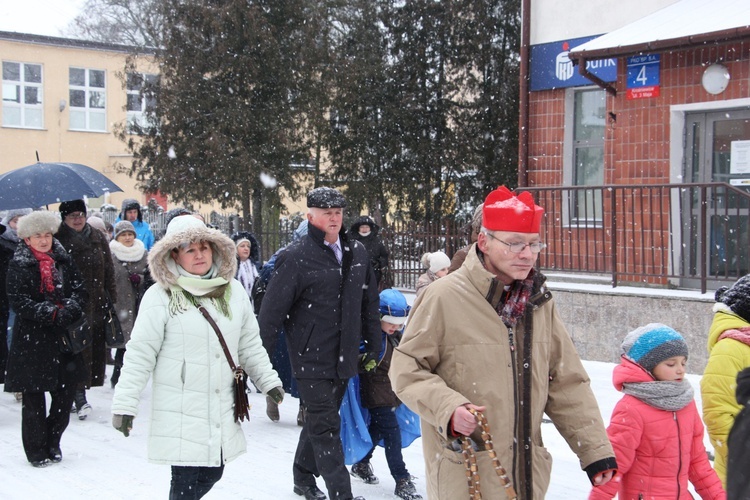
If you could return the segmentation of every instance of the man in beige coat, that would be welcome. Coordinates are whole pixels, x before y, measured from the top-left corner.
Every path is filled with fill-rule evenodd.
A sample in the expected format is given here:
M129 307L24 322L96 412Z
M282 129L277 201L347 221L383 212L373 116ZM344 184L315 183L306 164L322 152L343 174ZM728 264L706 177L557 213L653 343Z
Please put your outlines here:
M494 448L521 500L543 499L549 486L552 458L542 444L541 427L543 414L547 414L577 456L593 484L604 484L614 476L617 466L590 382L572 342L558 314L550 292L544 286L545 277L533 269L543 245L538 234L544 209L535 205L529 192L515 196L504 186L490 193L483 206L483 227L461 268L431 285L415 303L401 345L394 353L389 374L397 396L421 417L429 498L449 500L468 497L465 467L457 438L469 435L475 449L484 498L506 498L499 479L496 475L477 422L469 407L484 413L491 428Z

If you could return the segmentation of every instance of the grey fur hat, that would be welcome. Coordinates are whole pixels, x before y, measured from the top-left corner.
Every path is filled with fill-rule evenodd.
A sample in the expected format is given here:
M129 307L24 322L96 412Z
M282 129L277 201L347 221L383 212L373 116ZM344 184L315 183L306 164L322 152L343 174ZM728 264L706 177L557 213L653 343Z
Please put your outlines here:
M21 217L30 214L33 210L30 208L22 208L20 209L13 209L6 211L0 223L7 227L10 222L16 217Z
M55 213L47 211L36 211L24 216L18 221L17 232L18 237L22 239L28 238L34 235L48 233L56 234L60 226L61 222L60 216Z

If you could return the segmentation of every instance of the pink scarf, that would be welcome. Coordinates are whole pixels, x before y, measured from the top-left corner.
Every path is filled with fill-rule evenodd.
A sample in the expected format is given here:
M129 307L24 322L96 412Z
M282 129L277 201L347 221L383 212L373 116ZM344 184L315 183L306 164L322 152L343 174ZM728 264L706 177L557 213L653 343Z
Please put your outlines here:
M720 335L719 340L726 338L730 338L736 340L750 346L750 327L743 327L738 329L730 329L725 331Z

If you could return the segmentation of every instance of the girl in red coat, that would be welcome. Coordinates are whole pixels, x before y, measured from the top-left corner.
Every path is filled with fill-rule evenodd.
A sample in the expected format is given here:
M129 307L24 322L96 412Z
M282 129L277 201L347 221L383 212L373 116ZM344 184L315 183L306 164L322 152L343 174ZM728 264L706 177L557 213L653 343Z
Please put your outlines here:
M727 499L719 479L709 462L703 442L704 428L694 401L692 385L685 379L685 367L688 355L687 343L680 334L666 325L653 323L629 333L623 341L621 362L613 371L613 381L616 389L626 394L615 406L607 432L616 454L619 474L607 484L593 488L589 499L611 499L617 494L619 500L662 499L693 499L687 488L689 480L703 499Z

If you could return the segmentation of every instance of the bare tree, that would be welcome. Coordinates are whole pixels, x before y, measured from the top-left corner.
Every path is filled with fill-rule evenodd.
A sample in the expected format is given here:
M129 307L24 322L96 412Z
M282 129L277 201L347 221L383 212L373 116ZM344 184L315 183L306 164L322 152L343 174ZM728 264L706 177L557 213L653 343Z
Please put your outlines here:
M80 14L74 18L64 32L68 36L89 40L135 46L158 47L162 46L163 26L163 16L159 7L161 0L87 0Z

